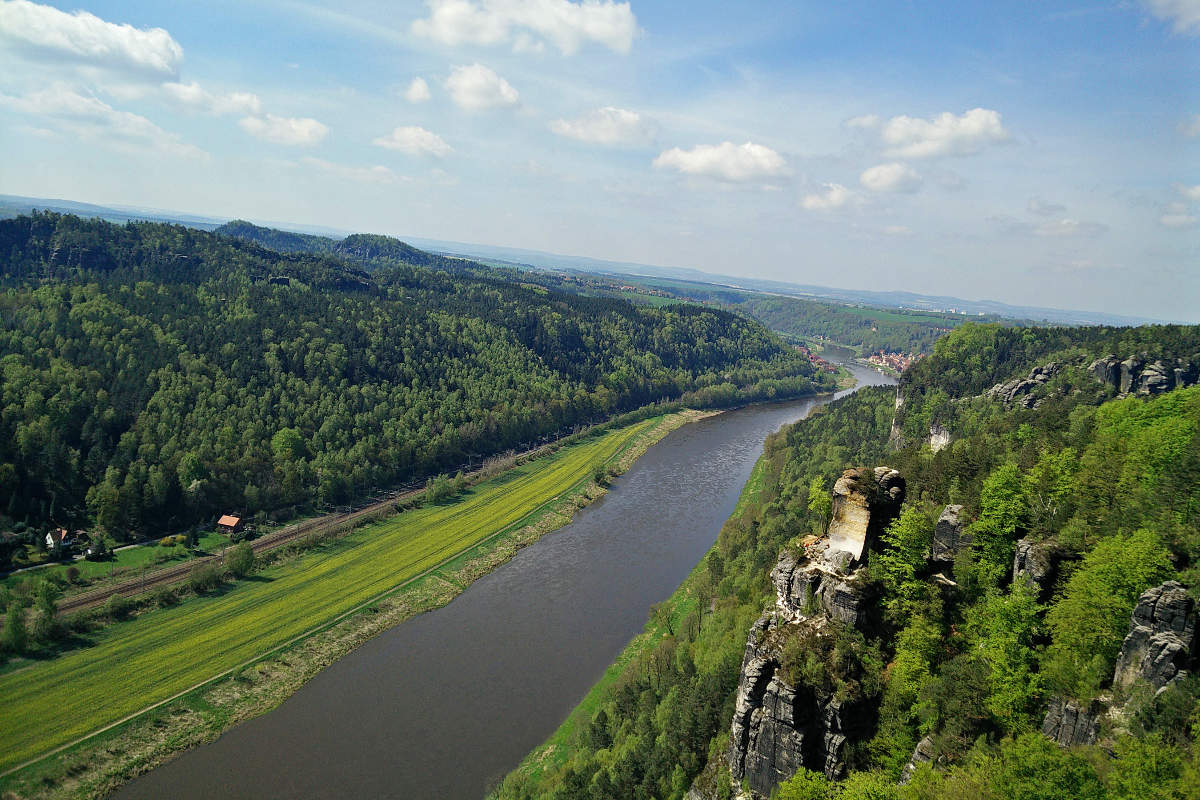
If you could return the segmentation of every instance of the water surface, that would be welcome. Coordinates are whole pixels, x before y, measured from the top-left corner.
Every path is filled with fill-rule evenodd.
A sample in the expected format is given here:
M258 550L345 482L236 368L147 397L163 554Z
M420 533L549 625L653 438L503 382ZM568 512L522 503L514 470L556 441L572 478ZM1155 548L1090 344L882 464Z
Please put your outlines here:
M731 512L768 435L830 400L829 396L735 410L682 427L651 448L598 502L582 510L569 525L522 550L507 564L479 580L446 607L416 617L371 640L321 672L276 710L233 728L215 742L186 753L118 791L121 800L172 798L478 798L551 734L645 622L650 605L668 597L710 547ZM894 383L893 379L851 364L860 386Z

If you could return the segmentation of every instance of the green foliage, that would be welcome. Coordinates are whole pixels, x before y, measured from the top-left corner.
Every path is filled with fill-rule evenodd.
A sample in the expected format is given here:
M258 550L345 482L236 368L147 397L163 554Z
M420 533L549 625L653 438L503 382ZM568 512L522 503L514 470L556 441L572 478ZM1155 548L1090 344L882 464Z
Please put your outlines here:
M814 476L808 487L808 509L815 522L815 533L821 533L828 524L832 509L832 496L821 476Z
M194 564L189 573L188 586L199 595L215 589L222 584L222 572L218 565L211 562Z
M249 542L243 542L232 547L225 556L226 565L231 574L237 578L245 577L253 571L255 563L255 557L252 547Z
M1049 610L1045 619L1054 639L1047 651L1045 670L1047 678L1056 690L1086 700L1097 694L1102 681L1110 677L1115 659L1138 597L1145 590L1172 575L1169 554L1152 531L1140 530L1127 538L1117 537L1102 540L1085 558L1066 586L1062 599Z
M884 548L874 560L886 591L887 598L886 605L892 617L898 620L905 620L928 605L931 600L928 581L918 577L925 566L932 539L934 523L927 511L910 504L904 507L900 515L887 529L882 537Z
M5 616L3 630L0 634L0 644L6 653L15 654L20 654L25 651L28 640L28 634L26 629L25 610L20 604L10 601Z
M774 800L828 800L832 794L832 787L823 773L802 768L779 786L778 791L774 796Z
M1063 750L1040 733L1029 733L1001 743L999 763L991 778L991 787L998 797L1020 800L1104 800L1106 791L1092 763L1079 754Z
M998 585L1012 564L1018 528L1026 515L1026 502L1021 471L1015 463L1009 462L993 470L983 482L979 502L979 517L969 528L975 552L974 584L985 589Z
M169 225L136 222L125 226L42 213L0 222L5 326L0 331L0 505L12 517L48 523L51 512L82 527L94 523L118 539L187 525L233 508L253 513L320 503L343 504L379 489L454 471L467 463L665 399L716 407L830 389L833 383L760 325L725 311L688 306L636 307L624 301L531 290L505 272L427 254L385 237L355 236L340 242L273 232L286 255L235 238ZM262 231L238 222L228 233L262 239Z
M1040 628L1040 608L1032 591L1023 585L1016 585L1008 595L993 594L966 610L965 631L970 648L987 666L989 690L985 705L1004 731L1020 733L1034 729L1040 722L1042 694L1042 678L1036 671L1037 659L1034 647Z

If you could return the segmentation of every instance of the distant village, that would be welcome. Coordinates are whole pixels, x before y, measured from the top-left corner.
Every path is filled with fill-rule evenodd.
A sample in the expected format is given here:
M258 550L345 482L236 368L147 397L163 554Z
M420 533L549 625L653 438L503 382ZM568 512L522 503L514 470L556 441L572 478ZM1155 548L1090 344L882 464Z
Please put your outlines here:
M867 357L866 361L875 367L879 367L901 373L922 356L919 355L890 352L885 352L881 350Z
M834 373L838 372L838 367L814 353L806 346L802 344L794 346L796 350L806 357L817 368L825 372Z

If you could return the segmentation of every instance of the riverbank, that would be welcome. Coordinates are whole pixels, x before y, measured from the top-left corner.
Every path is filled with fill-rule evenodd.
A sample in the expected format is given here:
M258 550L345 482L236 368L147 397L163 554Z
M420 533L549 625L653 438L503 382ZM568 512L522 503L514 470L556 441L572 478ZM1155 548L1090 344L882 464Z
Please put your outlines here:
M98 797L167 759L172 754L212 739L231 726L274 708L324 667L367 640L415 614L446 604L476 578L508 560L519 548L566 524L577 510L605 493L593 480L596 463L604 462L613 474L622 472L653 444L675 428L712 414L685 410L602 435L600 441L610 443L600 461L585 442L481 484L460 502L429 510L457 530L463 527L463 513L486 501L496 504L485 511L505 523L477 534L454 552L437 551L434 561L416 559L406 576L386 569L391 586L381 586L379 575L363 581L366 597L332 613L323 599L308 604L325 612L326 618L271 648L237 661L218 675L174 693L152 709L134 709L134 715L80 741L62 744L61 720L47 720L18 694L19 682L4 690L9 709L1 729L10 764L31 747L12 740L47 742L57 733L61 749L0 779L0 789L16 797ZM323 573L340 567L338 584L347 582L347 562L359 568L388 548L389 524L417 524L422 512L407 512L392 520L383 521L263 573L259 593L276 584L307 586L318 565ZM117 696L130 678L151 684L163 680L161 667L120 666L127 678L107 690ZM81 652L89 663L77 673L104 687L95 649L109 643L105 639ZM48 698L83 688L66 677L37 695ZM560 473L534 496L513 497L516 490L526 495L536 474ZM198 601L196 606L231 605L238 594L255 591L239 587L220 597ZM235 615L238 627L266 620L276 630L281 620L261 611L250 617ZM43 665L20 672L21 680L44 683ZM275 592L279 600L293 606L302 598ZM36 728L55 726L50 734L27 730L31 723ZM93 702L102 709L113 707L100 695ZM248 596L240 598L256 608L264 604ZM68 731L80 729L80 720L71 719ZM158 611L151 614L182 614L186 611Z

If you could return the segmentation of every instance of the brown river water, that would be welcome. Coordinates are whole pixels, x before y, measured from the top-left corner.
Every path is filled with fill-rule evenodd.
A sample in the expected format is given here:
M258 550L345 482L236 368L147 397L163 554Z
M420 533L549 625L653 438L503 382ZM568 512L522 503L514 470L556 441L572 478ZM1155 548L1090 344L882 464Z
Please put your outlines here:
M447 606L406 621L350 653L313 678L276 710L235 727L214 742L187 752L122 788L114 796L123 800L279 798L479 798L552 733L646 621L650 605L669 596L711 546L734 507L767 435L803 417L833 396L741 408L682 427L651 448L598 502L582 510L569 525L523 549L509 562L476 582ZM893 379L857 365L849 365L862 386L896 383Z

